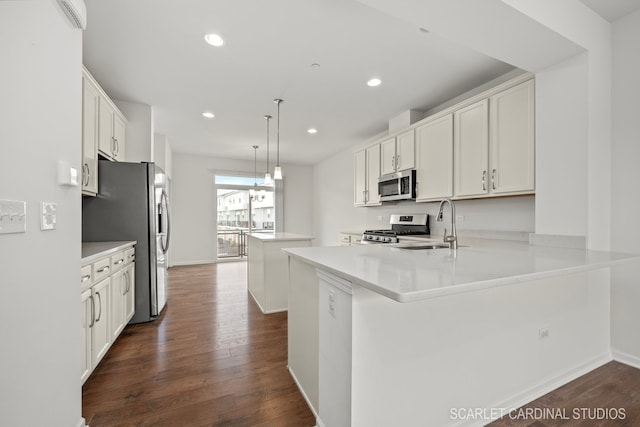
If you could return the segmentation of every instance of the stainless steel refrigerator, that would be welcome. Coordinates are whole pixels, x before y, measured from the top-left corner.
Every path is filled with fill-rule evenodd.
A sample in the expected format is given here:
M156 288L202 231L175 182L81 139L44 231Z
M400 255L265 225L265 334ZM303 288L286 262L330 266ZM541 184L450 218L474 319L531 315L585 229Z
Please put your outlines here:
M83 197L82 237L83 241L114 241L137 240L135 262L135 313L129 324L151 321L160 315L168 300L167 285L167 254L170 238L170 227L167 179L162 169L152 163L115 162L100 160L98 168L98 193L96 197Z

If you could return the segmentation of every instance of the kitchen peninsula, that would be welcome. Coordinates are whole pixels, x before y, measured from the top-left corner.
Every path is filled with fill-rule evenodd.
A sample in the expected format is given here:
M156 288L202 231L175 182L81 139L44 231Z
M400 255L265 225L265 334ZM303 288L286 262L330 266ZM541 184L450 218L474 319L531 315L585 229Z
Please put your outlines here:
M289 256L289 368L317 417L319 425L326 427L408 425L483 425L476 420L456 420L451 411L456 408L515 408L611 360L609 267L617 263L638 261L637 257L616 253L533 245L524 242L466 239L455 253L447 248L414 250L393 245L365 245L284 249Z

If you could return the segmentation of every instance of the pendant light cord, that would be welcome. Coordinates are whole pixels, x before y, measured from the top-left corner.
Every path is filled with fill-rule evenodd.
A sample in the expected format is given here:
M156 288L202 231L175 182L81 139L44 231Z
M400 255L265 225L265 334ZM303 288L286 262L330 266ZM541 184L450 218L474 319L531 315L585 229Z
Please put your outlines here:
M268 173L269 171L269 162L270 164L269 157L269 129L270 131L269 123L272 116L268 115L265 115L264 118L266 119L267 125L267 160L266 169Z

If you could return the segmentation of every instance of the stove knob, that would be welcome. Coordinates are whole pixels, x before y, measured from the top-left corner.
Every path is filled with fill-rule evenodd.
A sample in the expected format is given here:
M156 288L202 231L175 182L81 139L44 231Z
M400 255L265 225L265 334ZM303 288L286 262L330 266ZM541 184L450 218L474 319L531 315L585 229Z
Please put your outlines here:
M391 242L391 237L385 237L384 240L386 242Z
M381 239L381 237L379 236L375 236L375 240L378 241L382 240Z

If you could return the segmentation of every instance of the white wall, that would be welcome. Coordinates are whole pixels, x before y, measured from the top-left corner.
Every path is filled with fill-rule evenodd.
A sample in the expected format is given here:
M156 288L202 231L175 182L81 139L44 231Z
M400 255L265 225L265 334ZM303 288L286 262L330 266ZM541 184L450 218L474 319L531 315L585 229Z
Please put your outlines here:
M536 218L535 231L539 234L548 234L586 236L588 211L587 192L588 161L587 157L588 147L587 75L588 71L587 54L581 54L536 73Z
M633 253L640 253L640 227L638 221L640 217L640 200L637 187L640 182L640 145L639 141L640 129L640 105L637 100L640 95L640 55L638 49L638 40L640 40L640 10L614 23L613 29L613 108L612 195L612 250ZM640 368L640 337L638 330L640 315L637 304L640 299L640 266L636 264L614 268L612 274L612 346L617 357Z
M170 178L172 177L172 161L173 155L172 150L166 135L155 133L153 140L153 162L164 170L165 174Z
M253 161L235 160L178 153L173 156L172 204L173 222L173 265L215 262L217 248L215 235L216 209L216 196L213 182L214 178L214 170L225 171L236 171L253 173ZM312 167L282 164L284 180L284 231L307 235L313 235L312 216ZM258 170L264 170L264 164L258 163Z
M114 100L114 102L127 119L126 130L126 147L125 158L127 162L149 162L153 160L154 147L153 146L153 131L154 127L153 120L153 111L150 105L139 103Z
M0 353L0 426L49 426L72 427L83 425L81 417L79 272L81 252L81 195L79 187L60 187L56 182L58 160L65 160L80 171L81 163L81 78L82 32L72 28L54 0L0 1L0 55L2 62L0 69L0 148L0 198L27 201L27 233L0 235L0 333L2 349ZM40 201L57 202L57 229L50 231L41 231L38 217Z

